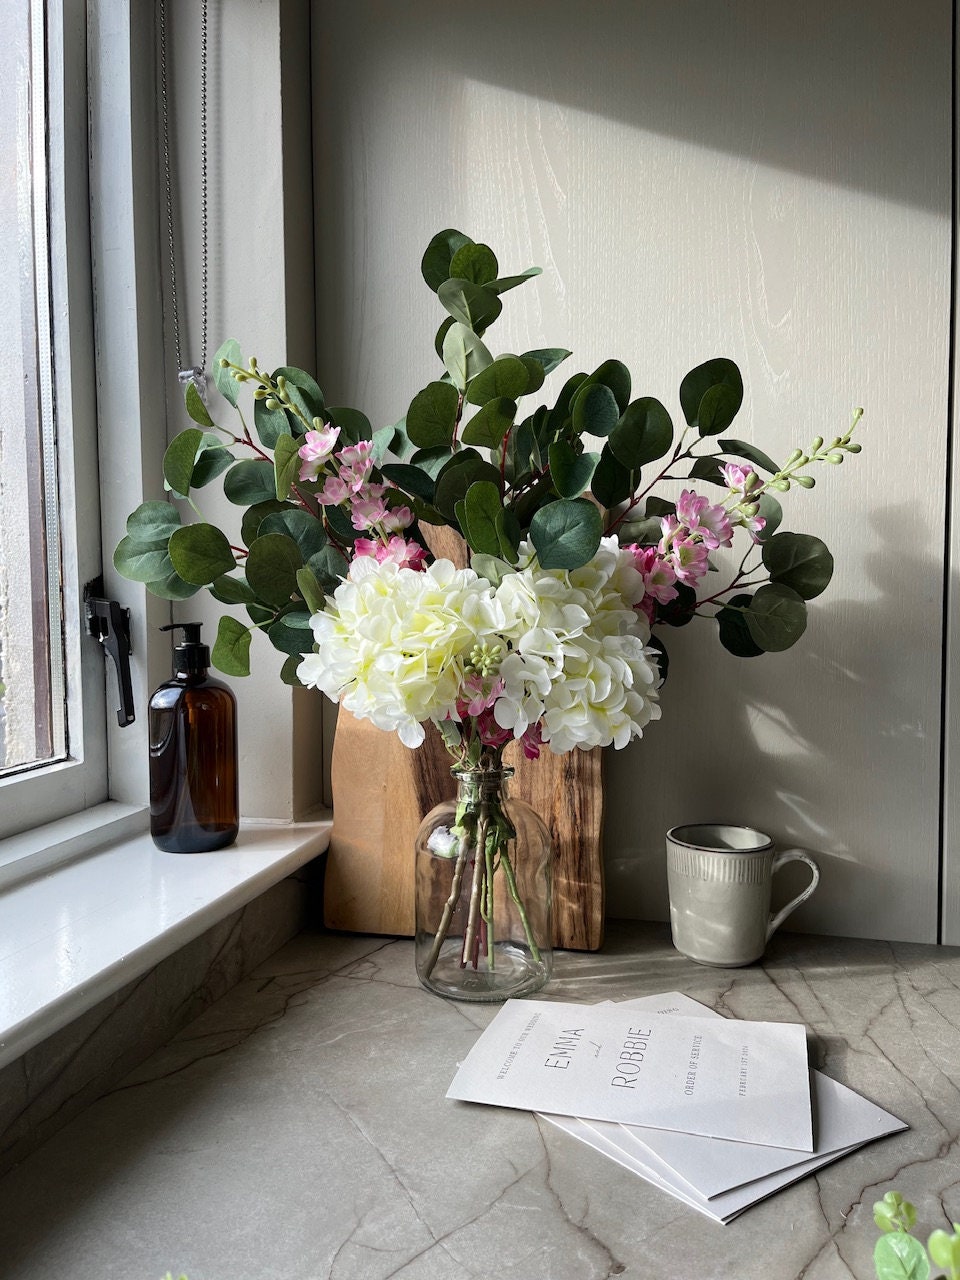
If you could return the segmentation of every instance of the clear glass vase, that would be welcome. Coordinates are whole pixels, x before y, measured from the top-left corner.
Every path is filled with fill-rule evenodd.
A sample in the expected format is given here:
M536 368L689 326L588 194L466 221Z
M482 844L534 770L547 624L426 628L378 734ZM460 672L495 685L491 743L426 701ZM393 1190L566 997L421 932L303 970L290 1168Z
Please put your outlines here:
M458 783L457 798L437 805L424 819L416 836L416 967L421 984L438 995L465 1001L496 1002L536 992L548 982L552 966L551 873L551 840L545 824L525 801L508 797L507 788L513 769L497 768L453 770Z

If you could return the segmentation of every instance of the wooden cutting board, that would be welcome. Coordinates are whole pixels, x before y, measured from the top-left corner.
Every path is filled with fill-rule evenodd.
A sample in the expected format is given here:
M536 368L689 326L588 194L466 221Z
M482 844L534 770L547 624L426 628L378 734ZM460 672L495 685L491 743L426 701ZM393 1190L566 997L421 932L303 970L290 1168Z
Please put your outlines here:
M455 794L456 784L450 773L451 761L438 733L429 725L426 742L416 752L404 747L395 736L354 718L340 708L331 764L334 820L324 886L324 921L331 929L412 937L415 930L414 883L414 839L421 820L432 807ZM509 747L503 759L516 770L510 794L526 799L549 827L554 850L553 885L554 946L566 949L597 950L603 942L604 896L602 849L603 802L600 749L557 755L544 748L538 761L528 761L516 746ZM466 546L455 531L423 527L432 554L466 564Z
M395 735L378 730L370 722L357 720L340 708L332 761L334 820L324 885L324 916L327 927L353 932L406 936L414 934L414 837L424 815L437 803L456 794L450 758L438 734L431 729L423 746L414 751L403 746ZM505 762L516 768L510 794L526 799L550 828L554 852L554 945L560 948L593 951L602 945L604 912L601 751L574 751L560 757L544 749L538 761L528 761L513 746L505 752Z

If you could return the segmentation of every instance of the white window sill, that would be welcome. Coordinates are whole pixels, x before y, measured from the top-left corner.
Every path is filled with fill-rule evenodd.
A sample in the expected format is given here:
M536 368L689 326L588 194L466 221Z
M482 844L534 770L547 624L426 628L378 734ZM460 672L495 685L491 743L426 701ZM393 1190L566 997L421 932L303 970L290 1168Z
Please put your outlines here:
M330 821L275 825L243 823L236 845L213 853L180 855L157 851L145 829L145 814L123 806L112 806L119 825L113 827L114 844L94 851L79 849L85 855L48 870L42 862L31 864L31 878L0 893L0 1067L5 1066L324 851L329 842ZM63 847L65 829L58 823L50 827L47 848ZM15 839L38 846L41 833Z

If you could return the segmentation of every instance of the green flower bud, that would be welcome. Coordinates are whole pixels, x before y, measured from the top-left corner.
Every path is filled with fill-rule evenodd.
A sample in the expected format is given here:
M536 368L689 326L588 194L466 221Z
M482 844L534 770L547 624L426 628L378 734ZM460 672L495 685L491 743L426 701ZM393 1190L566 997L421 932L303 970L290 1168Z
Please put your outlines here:
M222 357L219 361L219 368L227 368L229 363L225 357Z
M862 447L858 442L853 442L846 445L845 447L847 451L852 454L857 454L861 451Z
M312 426L313 430L317 431L321 431L323 428L323 422L321 418L314 416L312 420Z
M760 478L756 471L750 471L746 479L744 486L745 492L748 492L760 483Z
M786 492L790 490L791 485L789 479L785 478L778 478L780 479L775 479L770 482L770 487L775 489L780 492Z
M812 489L815 485L815 480L813 477L805 475L796 475L793 480L804 489Z
M256 357L251 356L248 362L248 366L251 372L257 372L258 366Z
M743 516L748 519L755 517L759 511L759 504L755 503L741 503L739 509Z
M827 455L826 460L829 463L836 465L841 464L844 460L843 454L839 452L832 452Z
M816 455L823 446L825 440L821 437L817 437L814 441L811 447L811 452Z
M266 408L271 411L275 411L281 408L280 402L272 395L266 399Z
M283 375L279 375L276 381L276 384L278 391L283 392L286 387L286 379Z
M231 375L234 380L239 383L246 383L249 379L249 375L242 370L236 369L231 371Z
M254 400L264 400L267 396L268 393L264 387L258 386L253 393Z
M785 469L797 463L803 455L801 449L794 449L788 457L783 468Z

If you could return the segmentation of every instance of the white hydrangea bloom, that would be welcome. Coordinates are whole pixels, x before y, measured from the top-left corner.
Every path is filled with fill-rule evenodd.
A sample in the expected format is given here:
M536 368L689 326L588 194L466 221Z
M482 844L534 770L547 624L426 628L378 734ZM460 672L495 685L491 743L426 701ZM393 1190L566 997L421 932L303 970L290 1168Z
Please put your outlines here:
M497 724L519 737L532 723L541 722L543 740L557 753L600 745L623 746L661 715L658 700L659 673L652 650L646 646L650 631L645 617L630 606L643 595L643 583L630 554L620 550L615 539L605 539L593 560L575 571L543 570L536 565L504 579L497 590L514 649L500 666L505 689L493 708ZM527 546L520 549L522 559L531 553Z
M357 717L369 719L381 729L396 731L406 746L417 746L424 740L423 722L454 715L456 698L462 682L464 657L476 641L492 633L501 617L489 583L470 569L457 570L450 561L439 560L421 572L365 557L354 561L350 577L341 583L324 609L310 620L319 652L304 656L297 673L303 684L318 688Z

